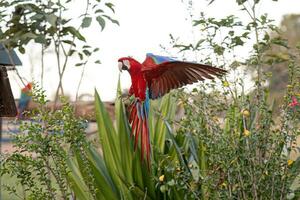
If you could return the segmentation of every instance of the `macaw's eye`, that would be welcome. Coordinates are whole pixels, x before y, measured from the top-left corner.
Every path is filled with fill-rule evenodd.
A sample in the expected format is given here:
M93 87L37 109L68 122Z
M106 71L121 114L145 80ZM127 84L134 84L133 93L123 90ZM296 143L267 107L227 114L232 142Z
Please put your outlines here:
M131 66L130 67L130 63L129 60L124 60L123 63L127 68L129 70Z

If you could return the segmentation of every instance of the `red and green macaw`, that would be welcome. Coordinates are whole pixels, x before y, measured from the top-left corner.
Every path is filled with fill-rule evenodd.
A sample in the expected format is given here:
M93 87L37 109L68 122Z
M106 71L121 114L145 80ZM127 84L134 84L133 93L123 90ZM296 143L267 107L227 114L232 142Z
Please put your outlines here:
M131 125L131 134L135 136L134 147L136 149L140 137L141 149L141 156L143 161L146 153L147 162L149 165L150 157L150 149L151 151L150 142L148 120L149 107L150 99L156 99L166 94L171 90L206 79L212 79L216 76L224 75L226 71L212 66L190 62L179 61L168 57L155 55L148 53L144 62L141 63L130 57L123 57L118 60L118 66L120 71L127 70L131 77L132 84L129 91L130 96L134 95L135 100L129 105L129 122Z

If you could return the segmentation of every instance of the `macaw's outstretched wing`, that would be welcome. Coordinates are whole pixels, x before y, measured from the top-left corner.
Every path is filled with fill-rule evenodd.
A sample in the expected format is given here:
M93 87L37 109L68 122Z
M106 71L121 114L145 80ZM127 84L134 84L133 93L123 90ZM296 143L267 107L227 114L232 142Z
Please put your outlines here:
M216 76L220 76L225 74L227 70L225 70L207 65L195 63L191 62L177 61L171 58L161 56L157 56L152 54L147 54L147 58L143 63L143 73L148 85L151 99L155 99L160 97L166 94L172 89L180 88L185 85L190 84L207 79L212 79Z

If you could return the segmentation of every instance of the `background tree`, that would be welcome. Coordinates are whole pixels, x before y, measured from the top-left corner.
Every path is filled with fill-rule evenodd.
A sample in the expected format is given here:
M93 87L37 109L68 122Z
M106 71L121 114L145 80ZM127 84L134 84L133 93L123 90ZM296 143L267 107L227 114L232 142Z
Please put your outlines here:
M272 65L266 66L266 71L272 72L272 76L270 80L270 90L274 95L278 94L282 95L288 83L288 71L287 62L290 56L297 56L297 61L300 61L300 58L298 57L297 48L299 48L300 43L300 15L288 15L284 16L279 27L280 35L286 42L286 47L278 46L273 46L271 50L266 54L270 55L270 61L271 65L275 61L280 61L280 63ZM279 35L275 32L271 33L271 37L275 39Z
M41 71L40 80L42 87L45 74L45 65L56 66L59 79L54 100L57 101L59 95L64 95L63 82L63 78L67 68L70 64L70 57L77 55L77 62L74 66L82 66L82 77L84 73L84 69L87 63L90 62L91 55L100 49L88 45L85 37L81 34L81 30L90 27L92 21L97 21L102 31L105 27L107 20L118 25L118 22L105 13L114 13L114 6L111 2L107 1L91 0L81 1L79 5L85 5L79 8L77 5L78 12L70 12L70 9L79 3L78 1L62 0L53 1L45 0L27 0L29 1L17 0L10 1L4 0L0 0L0 10L1 18L0 22L3 32L0 36L0 42L4 44L9 48L18 48L21 53L25 53L27 45L31 42L38 43L40 47ZM54 52L55 56L52 63L45 63L45 52ZM94 63L101 63L97 59ZM82 78L79 82L78 90L81 83Z

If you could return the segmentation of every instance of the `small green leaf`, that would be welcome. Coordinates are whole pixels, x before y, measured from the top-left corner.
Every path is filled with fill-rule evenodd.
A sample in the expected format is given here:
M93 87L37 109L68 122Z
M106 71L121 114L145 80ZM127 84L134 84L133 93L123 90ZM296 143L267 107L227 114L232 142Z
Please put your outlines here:
M31 32L28 32L24 34L20 37L28 39L33 39L37 38L37 35Z
M69 26L70 27L65 27L64 30L65 31L70 33L74 36L80 40L85 42L86 41L83 35L79 34L81 33L73 27Z
M25 48L24 48L20 46L18 49L20 53L24 54L25 52Z
M83 18L81 26L83 27L81 28L86 28L90 26L92 21L92 18L90 17L87 17Z
M276 37L274 38L270 41L274 44L287 48L289 48L288 43L288 41L287 40L280 37Z
M111 21L113 23L119 25L119 22L118 21L113 19L107 15L101 15Z
M68 56L72 56L75 51L74 49L71 49L68 54Z
M83 61L83 54L79 52L78 51L78 55L81 61L82 59Z
M225 50L225 48L217 44L214 44L213 48L214 46L214 52L218 55L223 55L223 54Z
M75 66L78 66L76 67L84 65L84 63L76 63Z
M85 49L84 48L83 52L86 56L90 56L91 54L91 52Z
M198 49L205 40L206 39L200 39L197 43L194 49Z
M62 42L73 46L76 47L76 45L73 41L69 40L62 40Z
M103 17L99 16L96 18L96 19L101 27L102 31L104 29L105 25L105 21Z
M237 36L233 38L232 41L235 47L236 46L241 46L245 43L240 39L242 38Z
M47 41L44 35L39 35L39 36L35 38L35 42L38 43L42 44L46 44Z
M105 3L105 5L109 8L114 12L115 12L114 8L114 4L110 3Z
M53 14L49 14L51 15L46 15L46 19L48 23L49 22L51 25L51 26L56 27L57 16Z
M101 9L97 9L95 12L95 14L97 13L101 13L105 12Z

